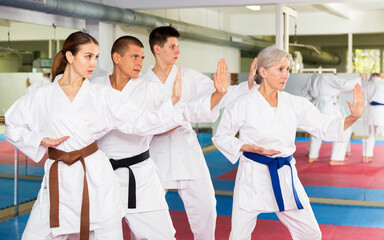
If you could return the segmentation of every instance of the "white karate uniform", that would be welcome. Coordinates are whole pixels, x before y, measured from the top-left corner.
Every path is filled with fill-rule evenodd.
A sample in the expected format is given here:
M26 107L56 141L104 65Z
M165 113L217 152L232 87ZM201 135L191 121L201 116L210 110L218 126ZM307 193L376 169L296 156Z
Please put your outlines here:
M33 160L37 162L41 160L47 148L41 145L41 140L45 137L56 139L65 136L71 136L56 148L67 152L84 148L114 129L129 133L148 135L154 134L182 123L182 115L176 113L170 100L159 107L159 111L153 113L148 111L137 114L139 110L136 106L123 100L122 95L119 91L96 84L90 84L86 78L72 103L56 81L63 75L58 75L53 83L43 85L16 101L5 114L6 120L6 128L5 135L8 141ZM49 158L45 163L45 173L39 193L23 235L23 239L45 239L48 235L54 236L78 233L80 229L80 215L82 199L84 173L82 163L78 161L70 166L62 162L58 162L59 202L59 215L60 227L50 229L49 220L49 170L54 161ZM94 232L93 239L122 239L121 219L123 215L121 205L119 183L106 155L99 150L93 154L85 158L89 194L90 214L90 230Z
M212 140L218 149L233 163L240 159L235 185L232 218L232 227L230 239L250 239L258 214L262 212L278 212L279 208L276 202L271 182L269 171L267 166L253 161L243 156L240 148L245 144L252 144L268 149L282 152L274 157L284 157L292 155L296 151L295 142L296 129L299 127L314 135L326 140L339 141L347 141L351 133L351 127L344 132L344 118L337 119L320 113L307 99L279 91L277 109L273 109L257 89L253 89L250 93L240 98L233 104L227 107L222 117L216 133ZM321 234L309 204L309 200L297 175L297 171L295 167L295 159L293 158L290 163L292 167L292 174L296 191L304 209L298 210L293 196L291 172L290 167L286 165L278 170L282 194L286 211L277 214L290 231L293 239L321 239ZM239 131L240 135L239 139L234 136Z
M175 232L168 209L168 206L165 199L165 194L163 190L157 168L151 157L149 159L131 166L136 182L136 209L128 209L128 202L129 170L126 168L119 168L115 170L119 180L121 193L122 202L125 214L125 218L129 225L134 239L146 239L167 240L174 239ZM142 136L125 134L117 130L113 130L98 140L98 146L108 157L117 160L132 157L140 154L148 150L153 136ZM153 108L162 100L159 95L157 84L139 79L130 79L121 92L127 101L132 102L144 109L148 109ZM104 77L95 78L90 82L104 85L112 88L108 74Z
M338 97L339 94L343 92L352 92L356 83L362 84L360 78L352 80L346 80L332 74L313 74L308 81L306 85L303 89L303 95L317 107L321 113L336 117L345 117L346 115L343 107ZM347 152L348 142L343 143L337 142L333 142L332 149L331 160L338 161L343 161ZM309 158L318 158L320 149L322 143L321 139L311 135L310 139Z
M211 112L210 105L211 95L215 90L212 80L206 76L193 70L185 68L181 68L182 88L182 94L180 103L184 108L183 115L188 122L180 127L169 133L154 136L150 146L150 152L151 156L160 170L160 175L164 189L178 189L179 194L184 204L190 225L192 231L195 239L207 240L214 239L214 235L216 223L216 202L214 190L206 162L195 132L189 122L210 122L215 121L219 113L219 108L246 92L249 92L247 83L243 83L236 87L231 87L225 96L215 108ZM157 82L159 91L163 93L165 98L169 98L172 93L173 84L177 73L178 67L174 65L164 85L150 67L148 71L139 77L149 81Z
M367 114L367 118L369 126L369 135L367 139L363 143L363 156L372 157L375 143L375 137L378 129L383 136L384 134L384 105L370 105L371 102L375 101L375 102L384 104L384 80L379 77L375 77L368 83L367 90L367 104L368 106L366 110Z

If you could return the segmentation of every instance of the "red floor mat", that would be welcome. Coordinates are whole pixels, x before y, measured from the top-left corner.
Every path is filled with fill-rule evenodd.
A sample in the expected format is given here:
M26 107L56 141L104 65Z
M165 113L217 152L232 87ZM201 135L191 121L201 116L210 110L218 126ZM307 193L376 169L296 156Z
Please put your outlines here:
M322 232L322 240L380 240L384 239L384 229L377 228L359 227L341 226L320 224L320 228ZM252 239L257 239L270 240L274 239L285 240L292 239L288 230L280 221L268 220L258 220L257 225L252 235ZM189 226L185 212L175 211L171 211L171 215L174 226L176 230L176 239L185 240L193 240L193 236ZM216 230L215 234L216 240L226 240L229 238L230 230L230 217L226 216L218 216ZM124 238L126 240L130 239L129 234L129 228L123 220Z
M384 146L375 146L375 156L373 162L374 163L366 164L361 163L361 154L362 146L359 144L351 144L352 154L345 163L345 165L339 166L330 166L329 163L330 154L332 147L332 143L323 143L320 153L319 161L311 164L307 163L308 157L306 156L309 142L297 142L296 145L297 149L294 155L296 162L296 167L303 185L310 186L327 186L348 187L377 189L384 189ZM215 178L217 179L235 180L237 169L234 169Z

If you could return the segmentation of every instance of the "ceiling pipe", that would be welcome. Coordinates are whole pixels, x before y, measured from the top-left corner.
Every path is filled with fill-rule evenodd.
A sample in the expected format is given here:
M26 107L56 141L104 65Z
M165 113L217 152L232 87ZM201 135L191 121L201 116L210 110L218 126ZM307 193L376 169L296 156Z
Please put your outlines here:
M237 48L252 53L255 55L264 48L275 44L272 42L255 37L231 33L201 26L155 16L138 12L128 9L123 9L95 3L91 2L72 0L1 0L0 5L2 5L42 12L67 16L84 19L89 19L132 26L139 26L151 30L156 27L170 25L176 28L181 34L182 38L188 39ZM319 64L334 65L339 64L341 60L338 56L322 51L319 53L304 47L291 46L288 50L292 53L295 51L300 51L305 62L310 62Z

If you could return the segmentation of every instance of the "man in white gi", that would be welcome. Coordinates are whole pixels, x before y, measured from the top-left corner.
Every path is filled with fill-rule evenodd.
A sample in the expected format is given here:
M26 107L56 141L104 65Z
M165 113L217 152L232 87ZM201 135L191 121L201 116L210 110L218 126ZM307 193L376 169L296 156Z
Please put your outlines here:
M195 239L210 240L215 238L214 234L216 223L216 199L210 175L202 151L195 133L190 123L187 123L170 132L154 136L150 146L150 153L160 172L160 176L164 189L177 189L185 207L189 223ZM206 76L191 69L181 68L182 84L182 97L179 104L185 104L190 107L184 108L184 116L188 116L188 122L214 122L215 118L210 118L209 114L201 114L213 110L212 115L217 112L219 108L238 96L248 92L253 85L253 77L249 83L245 82L238 87L229 89L229 93L225 95L225 99L221 100L218 107L214 108L217 101L216 95L222 95L214 82ZM169 96L171 87L178 68L175 64L180 53L178 39L180 35L176 29L167 26L155 28L151 33L149 39L151 50L155 57L156 63L154 67L150 67L148 71L140 76L146 81L157 82L159 92L163 92L165 97ZM202 99L196 103L196 97L212 93L211 97ZM252 64L256 66L256 61Z
M126 134L115 130L106 135L98 141L98 146L108 156L120 182L123 207L125 210L125 218L130 228L132 238L136 240L141 239L165 240L174 239L175 231L172 224L164 194L156 167L149 155L149 146L152 136L138 136ZM142 109L146 109L155 107L155 102L159 100L159 94L150 82L146 82L141 79L137 79L140 73L142 67L144 56L144 46L137 38L130 36L122 36L114 42L111 52L111 56L114 64L113 72L106 75L106 76L93 79L92 82L109 86L123 93L126 99L136 104Z
M125 209L125 219L129 225L134 239L165 240L174 239L175 231L172 224L165 198L165 193L162 187L157 168L149 154L149 145L153 136L138 136L125 134L118 131L112 131L98 141L99 148L107 154L118 177L120 182L123 202ZM138 78L139 74L141 70L144 57L144 47L140 41L136 38L131 36L123 36L116 40L112 47L111 53L114 64L113 72L108 74L104 77L100 77L93 80L93 82L109 86L120 91L125 95L126 99L134 103L144 109L153 108L159 105L163 100L161 93L156 82L146 81L142 78ZM211 95L197 99L193 103L178 105L179 108L185 108L194 107L207 99L210 99ZM225 90L229 86L226 78L226 85L217 82L219 88ZM208 108L206 114L209 119L212 118L212 111ZM220 100L222 96L218 96L216 103ZM175 76L180 79L180 72ZM224 66L222 60L220 66ZM171 91L174 84L172 82ZM201 110L200 114L205 113Z
M347 80L341 78L334 74L313 74L302 91L304 96L309 100L319 109L321 113L335 117L345 117L346 115L342 105L338 97L339 94L343 92L353 92L354 87L357 83L361 84L361 79ZM332 152L330 161L330 165L342 165L344 162L347 150L348 142L334 142L332 146ZM309 156L309 162L311 163L317 161L322 141L320 138L311 135L310 139Z
M384 134L384 73L376 73L372 75L367 86L367 102L368 106L367 113L367 118L369 126L369 135L367 139L363 141L363 157L362 161L366 163L372 162L373 153L375 142L375 137L378 129L383 136Z

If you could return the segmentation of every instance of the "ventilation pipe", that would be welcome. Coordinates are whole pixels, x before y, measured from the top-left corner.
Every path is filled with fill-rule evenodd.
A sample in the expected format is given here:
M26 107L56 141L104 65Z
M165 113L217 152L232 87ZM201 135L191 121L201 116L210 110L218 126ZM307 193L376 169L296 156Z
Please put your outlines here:
M12 7L20 8L53 14L63 15L83 19L89 19L132 26L137 26L145 28L149 30L160 26L171 25L177 29L181 34L182 38L188 39L237 48L255 54L266 47L275 44L259 38L231 33L227 32L178 21L172 20L130 10L90 2L74 0L2 0L0 4ZM292 54L295 51L300 51L304 61L321 64L336 65L340 63L340 59L338 56L322 51L319 53L304 47L295 47L291 46L289 50Z

